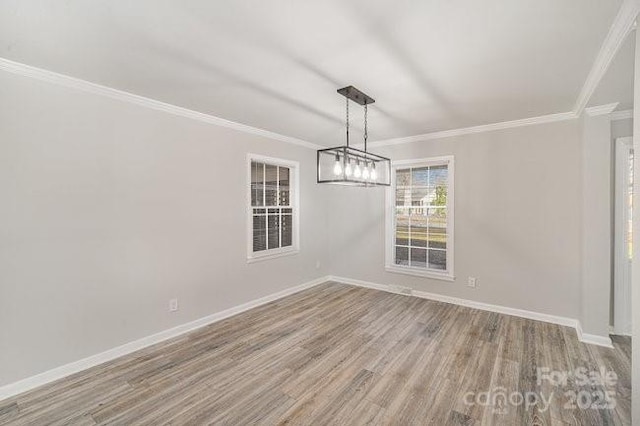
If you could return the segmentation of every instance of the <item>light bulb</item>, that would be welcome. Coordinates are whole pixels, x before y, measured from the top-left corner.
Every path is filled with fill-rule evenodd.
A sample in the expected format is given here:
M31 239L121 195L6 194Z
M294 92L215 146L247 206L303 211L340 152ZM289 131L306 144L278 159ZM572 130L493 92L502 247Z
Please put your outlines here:
M370 175L371 180L376 181L377 179L377 174L375 166L375 163L372 164L372 169Z
M337 153L336 156L334 167L333 169L334 175L336 175L337 176L342 174L342 168L339 155Z
M347 177L351 176L352 172L351 162L349 161L346 166L345 169L345 174Z
M333 169L334 175L341 175L342 173L342 168L339 162L336 162Z
M370 170L369 169L368 164L365 164L365 167L363 167L362 176L365 180L369 179L370 174Z
M356 178L360 178L361 176L361 171L359 161L356 164L354 171L354 177Z

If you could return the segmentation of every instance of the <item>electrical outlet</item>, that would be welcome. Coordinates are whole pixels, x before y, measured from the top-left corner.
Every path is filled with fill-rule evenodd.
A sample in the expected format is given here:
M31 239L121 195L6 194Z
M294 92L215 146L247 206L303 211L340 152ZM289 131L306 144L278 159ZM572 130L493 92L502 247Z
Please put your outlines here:
M169 302L169 311L172 312L178 311L178 299L171 299Z
M468 277L468 287L476 288L477 286L477 281L476 277Z

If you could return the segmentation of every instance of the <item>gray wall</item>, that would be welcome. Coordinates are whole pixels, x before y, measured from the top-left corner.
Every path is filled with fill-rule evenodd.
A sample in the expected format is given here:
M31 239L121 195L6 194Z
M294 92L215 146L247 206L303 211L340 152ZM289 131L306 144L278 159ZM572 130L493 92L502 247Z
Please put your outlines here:
M583 131L582 160L582 286L581 325L585 333L608 337L610 320L610 305L612 274L613 210L613 161L611 137L611 123L608 115L591 116L582 117Z
M574 120L374 149L397 160L454 154L456 163L455 282L448 282L389 273L384 271L384 190L315 185L315 151L183 118L80 91L2 72L0 82L0 242L0 386L328 274L386 284L401 284L425 291L572 318L582 318L581 254L583 249L583 121ZM245 241L245 153L250 152L301 161L301 254L247 265ZM181 303L178 313L168 313L168 299L177 297ZM476 290L465 286L469 275L479 278Z
M327 274L326 211L318 207L324 205L328 189L315 184L315 151L305 148L274 141L0 71L0 273L0 386L302 283ZM246 264L246 152L297 160L301 162L301 252L297 255L251 264ZM178 297L181 309L175 313L168 313L168 299Z
M331 208L330 218L331 274L378 283L405 285L420 290L472 300L572 318L580 318L581 285L580 280L581 256L581 226L582 204L581 147L582 128L580 119L408 144L375 148L374 151L397 160L454 154L455 158L455 283L391 273L384 271L384 189L334 188L329 200ZM475 289L466 286L468 276L477 277L479 287Z
M633 136L633 119L624 119L620 120L611 121L611 136L612 140L617 139L615 138Z

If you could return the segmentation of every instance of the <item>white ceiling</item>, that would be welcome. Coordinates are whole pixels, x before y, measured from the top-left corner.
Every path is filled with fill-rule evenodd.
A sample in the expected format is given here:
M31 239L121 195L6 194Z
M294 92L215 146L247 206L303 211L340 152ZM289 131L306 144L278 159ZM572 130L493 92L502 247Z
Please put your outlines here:
M634 66L635 56L635 32L632 31L621 46L606 72L597 88L590 99L588 106L595 106L619 102L617 110L627 110L633 107Z
M73 0L63 1L5 0L0 1L0 56L227 119L325 145L343 143L344 100L335 90L351 83L377 99L369 114L372 141L537 116L571 110L622 0L475 0L421 1L409 0L237 1L175 1L139 0L126 2ZM359 122L361 111L353 109Z

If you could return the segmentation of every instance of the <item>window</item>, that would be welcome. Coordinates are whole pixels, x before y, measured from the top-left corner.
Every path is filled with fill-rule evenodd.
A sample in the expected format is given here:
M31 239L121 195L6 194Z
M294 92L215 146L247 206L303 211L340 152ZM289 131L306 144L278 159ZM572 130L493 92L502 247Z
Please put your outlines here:
M393 162L392 167L392 185L387 191L387 218L386 267L388 271L448 280L453 280L453 179L454 165L453 156L428 159Z
M248 158L249 177L248 216L248 261L255 261L277 256L298 253L298 163L250 154Z

